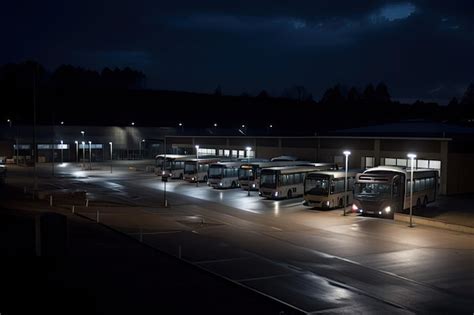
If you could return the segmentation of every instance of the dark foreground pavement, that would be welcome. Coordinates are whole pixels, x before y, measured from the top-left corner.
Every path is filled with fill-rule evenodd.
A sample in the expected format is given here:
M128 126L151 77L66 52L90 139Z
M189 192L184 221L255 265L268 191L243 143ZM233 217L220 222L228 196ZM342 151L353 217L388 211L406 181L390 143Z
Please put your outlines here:
M200 269L176 258L160 252L103 226L77 216L68 216L69 245L66 254L55 257L34 257L34 247L23 246L16 254L12 248L18 233L6 233L5 225L9 222L11 227L12 218L10 214L8 220L0 220L0 226L3 230L0 257L0 284L3 292L0 296L0 311L1 315L20 314L181 314L185 313L214 314L294 314L298 312L285 305ZM31 213L27 213L20 218L17 228L27 221ZM4 219L9 211L1 209L0 218ZM25 239L17 240L24 243Z

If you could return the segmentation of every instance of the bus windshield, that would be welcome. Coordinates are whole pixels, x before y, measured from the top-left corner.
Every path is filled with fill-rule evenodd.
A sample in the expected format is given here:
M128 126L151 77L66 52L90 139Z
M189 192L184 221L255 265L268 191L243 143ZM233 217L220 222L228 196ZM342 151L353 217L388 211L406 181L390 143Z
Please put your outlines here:
M252 169L239 169L239 179L242 180L252 179L253 181L253 173Z
M260 187L275 188L276 188L276 174L268 174L262 173L260 179Z
M355 194L361 197L365 197L363 196L370 197L390 197L391 193L391 185L384 183L385 184L379 183L356 183L355 186Z
M322 178L308 178L306 179L305 188L305 194L329 196L329 182L328 178L320 177Z
M222 168L220 167L210 167L209 170L209 178L222 178Z
M185 164L184 173L187 174L192 174L196 172L196 167L195 163L187 163Z

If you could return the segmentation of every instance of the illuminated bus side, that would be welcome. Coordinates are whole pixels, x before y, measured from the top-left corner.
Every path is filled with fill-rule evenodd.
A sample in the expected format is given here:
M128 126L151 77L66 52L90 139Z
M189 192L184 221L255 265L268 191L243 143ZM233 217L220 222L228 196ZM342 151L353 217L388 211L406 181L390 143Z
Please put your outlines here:
M208 172L208 181L210 186L214 188L236 188L239 186L238 175L239 168L242 163L240 162L219 162L219 163L210 164Z
M184 166L184 180L191 182L197 182L195 181L203 182L201 181L208 182L208 171L211 164L219 162L219 159L215 158L216 159L192 159L185 161Z
M155 174L159 176L166 176L171 178L180 179L184 179L184 165L185 161L193 159L193 156L185 155L176 155L170 154L166 156L166 160L164 155L157 155L155 159Z
M250 190L259 190L260 176L262 169L267 168L274 167L297 166L311 166L318 167L318 169L335 169L336 165L332 163L317 163L306 161L280 160L276 161L267 161L250 163L246 163L242 164L239 170L239 184L243 190L248 190L250 184Z
M369 169L362 173L357 174L354 189L354 200L352 210L363 214L381 216L393 218L395 212L401 212L410 208L410 170L404 168L384 166L381 166ZM413 206L418 209L426 207L427 204L436 200L438 189L438 171L433 169L414 169L413 176L414 183L413 196Z
M304 192L304 179L307 173L313 172L326 168L331 167L327 164L314 163L312 166L296 166L274 167L266 168L262 169L260 175L259 194L263 197L272 199L291 198L298 196L302 196Z
M347 176L347 192L345 192L345 171L320 171L318 172L310 173L306 175L304 183L304 204L311 207L328 208L342 208L344 205L344 198L346 198L346 205L352 204L353 200L353 187L357 173L356 171L348 171Z

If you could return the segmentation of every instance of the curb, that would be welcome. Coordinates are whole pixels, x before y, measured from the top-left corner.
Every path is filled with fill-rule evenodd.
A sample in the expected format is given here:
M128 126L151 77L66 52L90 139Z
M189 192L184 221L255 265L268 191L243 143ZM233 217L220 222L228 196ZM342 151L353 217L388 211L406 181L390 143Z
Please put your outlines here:
M474 227L467 226L456 224L448 223L432 219L422 217L418 216L413 216L413 222L416 224L434 227L448 230L453 231L474 234ZM406 214L395 213L394 220L402 222L409 223L410 219L410 216Z

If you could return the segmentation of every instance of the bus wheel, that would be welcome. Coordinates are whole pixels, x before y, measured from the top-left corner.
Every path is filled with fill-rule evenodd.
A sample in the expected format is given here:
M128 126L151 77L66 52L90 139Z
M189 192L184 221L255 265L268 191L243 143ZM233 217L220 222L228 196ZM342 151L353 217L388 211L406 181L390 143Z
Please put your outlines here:
M236 185L235 181L232 181L231 186L231 188L236 188Z
M290 199L292 198L292 191L290 190L288 190L287 194L287 198Z
M339 208L343 208L343 199L341 198L340 197L339 202L338 204Z

